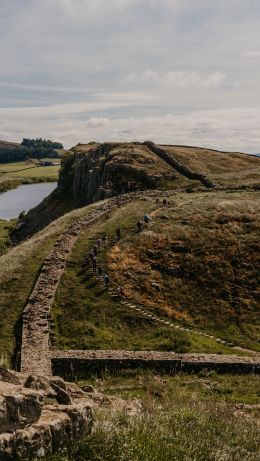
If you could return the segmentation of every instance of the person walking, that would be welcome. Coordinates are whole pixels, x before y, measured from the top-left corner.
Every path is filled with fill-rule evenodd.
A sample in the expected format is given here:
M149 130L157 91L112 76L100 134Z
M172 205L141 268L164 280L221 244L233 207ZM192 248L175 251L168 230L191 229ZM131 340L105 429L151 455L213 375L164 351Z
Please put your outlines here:
M108 290L110 282L110 278L108 274L106 272L104 275L104 282L107 290Z
M165 197L163 200L163 205L166 206L167 206L167 200Z
M149 223L150 219L149 215L147 214L145 214L144 217L144 221L147 225Z
M92 265L93 271L95 274L97 270L97 260L96 256L94 256L92 261Z
M116 235L118 242L121 238L121 230L118 226L118 228L116 228Z
M140 232L142 228L142 224L140 220L137 222L137 226L138 232Z

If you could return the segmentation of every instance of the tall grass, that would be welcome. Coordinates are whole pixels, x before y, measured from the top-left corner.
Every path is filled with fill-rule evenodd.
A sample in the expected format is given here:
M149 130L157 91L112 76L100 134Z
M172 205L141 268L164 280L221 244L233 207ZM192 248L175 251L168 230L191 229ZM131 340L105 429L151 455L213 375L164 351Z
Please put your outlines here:
M154 406L154 402L146 402L146 407L141 415L134 416L120 415L109 422L105 421L99 423L97 428L91 436L70 448L64 453L51 457L47 461L163 461L258 461L260 456L259 445L259 430L253 418L235 417L230 407L225 404L221 405L214 403L202 403L195 400L185 404L179 405L175 403L171 408L170 401L161 408Z

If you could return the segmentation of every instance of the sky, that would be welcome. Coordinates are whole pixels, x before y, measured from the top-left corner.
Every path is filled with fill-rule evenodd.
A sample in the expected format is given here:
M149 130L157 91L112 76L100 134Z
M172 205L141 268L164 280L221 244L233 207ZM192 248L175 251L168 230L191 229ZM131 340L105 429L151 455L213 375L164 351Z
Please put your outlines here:
M80 142L148 140L164 143L202 146L229 151L260 152L260 0L0 0L0 140L21 141L23 137L42 137L60 141L68 148Z

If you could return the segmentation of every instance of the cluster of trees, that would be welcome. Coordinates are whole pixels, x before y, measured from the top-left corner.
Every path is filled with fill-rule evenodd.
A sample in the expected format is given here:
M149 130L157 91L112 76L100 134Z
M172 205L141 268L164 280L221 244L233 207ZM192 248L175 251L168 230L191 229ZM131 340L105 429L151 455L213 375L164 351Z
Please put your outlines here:
M40 138L34 139L30 139L24 138L21 144L23 146L29 148L36 149L40 148L53 149L63 149L63 145L61 143L52 141L51 140L47 140Z
M34 158L39 159L47 157L52 158L58 158L59 155L56 149L63 149L63 145L58 142L54 142L50 140L46 140L41 138L35 139L23 139L23 140L20 146L12 148L8 147L0 149L0 163L4 163L15 162L25 160L28 158Z

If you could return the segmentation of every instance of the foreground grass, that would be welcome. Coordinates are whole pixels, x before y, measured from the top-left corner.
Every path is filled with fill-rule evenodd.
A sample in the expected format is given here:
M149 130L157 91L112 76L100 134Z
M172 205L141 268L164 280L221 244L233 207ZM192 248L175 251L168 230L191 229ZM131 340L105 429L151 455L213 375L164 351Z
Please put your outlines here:
M215 375L195 376L182 375L164 378L150 374L129 376L108 377L101 381L96 381L99 390L125 398L139 398L139 411L131 415L128 413L111 415L110 409L104 408L97 413L96 428L91 436L71 446L64 452L48 458L48 461L172 461L257 461L259 457L259 426L257 422L257 412L252 405L243 405L250 398L251 403L259 403L260 396L257 397L258 376L245 377L241 376L219 376ZM205 394L205 386L209 387L218 385L219 392L210 396ZM230 401L227 388L237 393L237 405ZM126 396L126 391L134 390L133 394ZM250 385L246 388L246 379Z

